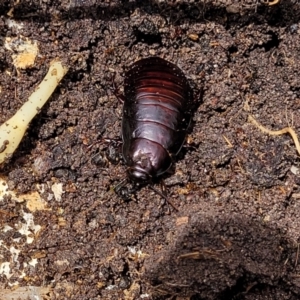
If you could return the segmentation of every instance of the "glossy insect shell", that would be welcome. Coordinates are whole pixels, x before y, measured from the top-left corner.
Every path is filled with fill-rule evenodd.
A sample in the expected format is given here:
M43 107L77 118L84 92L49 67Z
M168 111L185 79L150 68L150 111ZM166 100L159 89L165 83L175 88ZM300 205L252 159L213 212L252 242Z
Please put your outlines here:
M165 60L158 57L152 57L140 60L133 64L125 75L124 88L124 93L125 99L123 109L122 134L123 144L123 157L128 168L128 174L131 179L138 182L148 182L166 172L170 167L172 163L172 158L178 154L184 142L187 129L190 123L192 113L193 101L192 90L183 72L175 65Z

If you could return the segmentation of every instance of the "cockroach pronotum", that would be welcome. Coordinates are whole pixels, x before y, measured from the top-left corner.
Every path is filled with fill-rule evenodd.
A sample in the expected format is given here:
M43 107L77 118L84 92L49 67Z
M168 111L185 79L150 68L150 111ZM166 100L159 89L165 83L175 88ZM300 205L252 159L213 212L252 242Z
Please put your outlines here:
M174 158L180 151L185 139L187 130L189 126L195 105L194 106L193 92L187 79L181 69L172 63L158 57L151 57L137 61L133 64L125 75L124 90L124 104L123 109L122 132L123 146L122 151L124 160L127 166L127 173L129 178L136 183L141 184L152 183L154 179L165 173L171 166ZM150 186L154 190L168 200L162 193Z

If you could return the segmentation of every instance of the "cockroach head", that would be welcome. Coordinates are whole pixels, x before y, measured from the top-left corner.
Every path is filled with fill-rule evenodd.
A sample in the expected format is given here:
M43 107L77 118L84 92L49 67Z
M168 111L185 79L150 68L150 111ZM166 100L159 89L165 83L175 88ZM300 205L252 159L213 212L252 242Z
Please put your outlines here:
M151 176L146 170L142 168L138 165L136 165L127 169L127 173L129 178L133 181L137 183L146 183L151 181Z
M144 153L139 148L134 154L131 163L130 162L129 167L127 170L128 177L133 181L140 184L143 184L151 182L152 178L152 174L153 168L151 160L149 153Z

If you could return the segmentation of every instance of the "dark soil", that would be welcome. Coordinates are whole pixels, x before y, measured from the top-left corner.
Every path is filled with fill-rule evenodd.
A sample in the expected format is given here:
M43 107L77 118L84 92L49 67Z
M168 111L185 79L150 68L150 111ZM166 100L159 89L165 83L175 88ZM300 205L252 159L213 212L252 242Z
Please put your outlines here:
M22 194L37 190L37 184L45 186L42 195L49 209L34 212L34 223L43 227L33 241L21 249L10 230L1 233L1 239L8 248L12 246L21 250L17 263L11 260L9 251L3 248L1 261L11 261L10 267L16 274L24 269L25 277L14 276L9 279L1 274L1 288L10 288L9 283L16 282L21 286L50 286L49 299L282 299L300 299L300 274L299 253L300 219L299 156L290 135L269 136L247 121L249 112L270 131L290 126L300 132L300 5L297 1L283 0L279 3L257 0L181 1L19 0L2 0L0 6L0 48L1 123L13 115L46 73L52 59L58 57L66 61L71 68L51 98L31 124L26 136L12 158L2 168L2 176L8 180L10 189ZM151 56L159 56L176 64L183 70L195 90L204 89L202 102L195 113L193 129L173 169L164 179L169 198L179 208L178 212L146 186L131 195L130 184L122 189L121 196L112 190L127 174L117 141L121 131L122 106L112 91L112 77L122 91L124 72L135 60ZM20 36L38 41L39 51L34 67L17 71L12 62L11 53L4 48L4 38ZM6 198L0 204L1 213L7 212L1 220L1 228L8 225L14 228L26 206ZM64 192L61 201L54 200L51 185L62 182ZM7 26L7 12L14 6L12 19L24 25L20 30ZM39 262L33 267L23 266L36 256ZM103 139L114 139L110 144Z

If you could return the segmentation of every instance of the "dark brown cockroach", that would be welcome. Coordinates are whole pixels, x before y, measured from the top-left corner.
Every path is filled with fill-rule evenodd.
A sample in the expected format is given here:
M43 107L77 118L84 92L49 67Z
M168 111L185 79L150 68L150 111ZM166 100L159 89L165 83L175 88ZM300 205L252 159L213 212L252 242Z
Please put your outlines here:
M127 170L128 176L131 180L140 184L151 183L155 179L167 171L171 166L174 158L179 152L184 142L187 130L189 126L194 108L193 93L188 81L182 71L175 65L165 60L158 57L152 57L140 60L133 64L125 75L124 90L124 104L123 109L122 132L123 146L122 150L124 161L128 167Z

